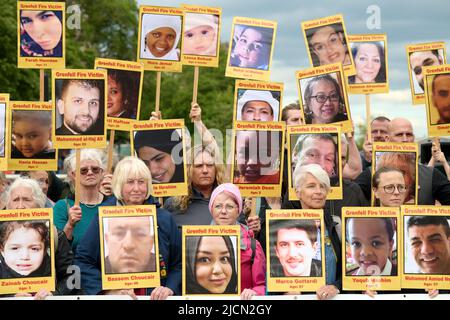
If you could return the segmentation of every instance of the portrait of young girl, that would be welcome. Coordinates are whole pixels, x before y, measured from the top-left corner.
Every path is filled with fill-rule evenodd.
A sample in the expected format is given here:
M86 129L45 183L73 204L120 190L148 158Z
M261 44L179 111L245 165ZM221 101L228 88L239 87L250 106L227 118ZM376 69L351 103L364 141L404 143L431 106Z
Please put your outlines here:
M186 256L186 294L238 294L237 289L238 279L236 261L236 247L229 236L190 236L186 238Z
M4 279L26 277L45 277L51 275L50 241L49 221L43 220L27 220L25 221L14 221L0 222L0 278Z

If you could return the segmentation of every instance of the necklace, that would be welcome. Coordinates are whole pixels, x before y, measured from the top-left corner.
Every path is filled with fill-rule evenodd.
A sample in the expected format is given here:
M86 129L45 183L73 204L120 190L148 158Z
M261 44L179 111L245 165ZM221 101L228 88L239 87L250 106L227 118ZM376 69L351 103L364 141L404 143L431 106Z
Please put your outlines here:
M101 196L99 193L97 196L96 202L92 204L88 204L80 200L80 204L81 203L87 207L88 208L94 208L100 204L101 200Z

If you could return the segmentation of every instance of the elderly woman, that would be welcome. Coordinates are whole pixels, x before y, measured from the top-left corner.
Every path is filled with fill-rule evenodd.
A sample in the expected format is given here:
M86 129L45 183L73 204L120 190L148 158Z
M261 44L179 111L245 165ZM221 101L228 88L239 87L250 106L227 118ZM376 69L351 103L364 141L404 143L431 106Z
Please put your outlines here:
M255 295L265 295L266 263L264 253L258 241L254 239L253 232L245 225L239 223L241 232L241 299L248 300ZM238 187L230 183L225 183L218 186L212 193L209 203L209 207L213 220L213 224L218 225L234 225L238 224L237 220L242 209L242 199Z
M64 168L67 174L71 187L71 193L67 198L59 200L54 207L54 223L58 230L63 230L71 243L73 250L75 251L97 210L104 197L99 190L99 185L102 180L105 169L104 155L99 149L81 149L80 174L80 188L79 193L80 201L80 205L75 205L74 197L74 188L76 171L76 161L75 154L72 154L64 160Z
M330 180L328 175L319 164L310 164L308 165L300 165L295 168L293 176L294 186L296 194L300 202L302 209L324 209L327 195L330 190ZM328 211L324 210L325 232L325 250L326 284L316 291L318 299L329 299L338 294L341 286L341 271L339 270L341 265L341 244L338 235L334 226L333 219L331 215Z
M55 230L55 246L56 250L55 257L56 285L55 291L53 293L43 289L35 294L35 299L43 299L50 295L65 295L74 294L73 289L69 289L67 285L68 284L71 273L67 273L68 269L72 264L73 260L73 253L69 243L64 232ZM34 180L27 178L21 178L19 177L12 183L5 193L6 197L6 209L21 209L44 208L46 200L46 197L38 183ZM21 293L16 296L32 296L28 293Z
M138 289L134 291L129 289L102 291L102 286L100 264L100 242L98 213L97 211L76 253L75 264L81 268L81 282L86 294L128 294L134 297L136 293L142 295L151 294L151 299L164 300L170 295L181 295L181 235L174 220L168 212L160 207L159 203L150 195L152 190L152 179L150 171L143 161L134 157L126 157L117 164L113 175L112 184L113 196L109 198L100 205L105 206L131 206L156 204L157 210L158 240L159 248L159 259L161 278L161 286L151 290L145 289Z

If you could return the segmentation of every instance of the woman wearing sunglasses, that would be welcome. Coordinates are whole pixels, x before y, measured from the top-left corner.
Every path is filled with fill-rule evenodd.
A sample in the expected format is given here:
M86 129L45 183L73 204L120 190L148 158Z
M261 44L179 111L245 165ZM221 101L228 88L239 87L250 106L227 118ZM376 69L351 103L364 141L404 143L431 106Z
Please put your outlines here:
M67 157L64 162L64 168L68 176L71 191L67 198L59 200L54 207L54 223L58 230L63 230L71 243L72 247L75 252L79 242L82 238L94 215L97 211L100 204L103 200L103 195L99 190L99 185L103 178L105 166L101 151L94 149L81 149L80 166L80 187L79 191L80 205L74 205L74 196L75 192L74 188L76 171L76 161L74 153Z

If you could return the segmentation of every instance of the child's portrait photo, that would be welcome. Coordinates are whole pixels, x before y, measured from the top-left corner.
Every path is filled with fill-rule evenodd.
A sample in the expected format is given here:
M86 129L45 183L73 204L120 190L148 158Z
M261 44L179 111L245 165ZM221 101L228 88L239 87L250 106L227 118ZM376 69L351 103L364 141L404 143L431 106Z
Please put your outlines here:
M182 54L192 55L207 56L215 57L217 54L217 49L219 22L219 15L193 13L189 12L185 14L185 29L183 33L183 43Z

